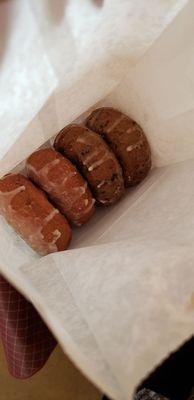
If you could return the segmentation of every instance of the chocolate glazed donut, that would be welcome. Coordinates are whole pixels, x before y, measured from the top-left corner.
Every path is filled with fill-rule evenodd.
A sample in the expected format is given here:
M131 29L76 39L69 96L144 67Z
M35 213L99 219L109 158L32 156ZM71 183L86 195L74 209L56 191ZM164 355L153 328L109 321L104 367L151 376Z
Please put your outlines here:
M123 173L126 187L130 187L139 183L146 177L151 167L151 153L149 144L145 135L141 127L134 121L119 111L108 107L103 107L93 111L86 120L86 126L90 129L96 132L102 136L110 146L118 159L123 169Z
M97 133L91 131L85 127L80 125L73 124L66 127L60 131L55 140L54 145L55 149L60 152L74 162L87 180L94 195L98 203L108 206L118 201L124 193L124 183L122 174L122 170L114 154L109 147Z

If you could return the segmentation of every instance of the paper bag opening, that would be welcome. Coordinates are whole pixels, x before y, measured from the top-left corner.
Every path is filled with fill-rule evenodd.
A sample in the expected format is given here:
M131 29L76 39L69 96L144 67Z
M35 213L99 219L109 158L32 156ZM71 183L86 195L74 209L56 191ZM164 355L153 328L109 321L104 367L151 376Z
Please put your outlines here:
M104 214L98 215L76 240L74 250L38 259L1 219L1 236L0 261L1 272L32 301L50 327L65 350L83 372L113 399L125 400L131 397L139 382L168 354L193 334L193 310L187 306L193 290L192 276L193 264L194 164L194 147L193 132L194 120L192 67L193 63L193 19L194 5L191 1L146 54L142 56L161 30L186 2L171 1L173 12L166 18L168 7L166 1L161 1L156 20L148 10L147 1L139 7L134 3L138 12L133 24L127 23L131 28L126 36L122 53L124 60L121 70L112 68L115 59L103 58L95 70L93 62L79 73L80 61L79 55L88 48L82 40L83 49L79 51L80 42L75 40L83 30L83 25L72 28L73 38L77 44L78 56L74 78L71 83L68 73L63 79L57 66L58 58L53 62L55 54L48 50L51 37L47 29L37 30L36 20L28 2L18 1L18 5L30 16L32 27L32 49L38 39L38 56L44 53L39 76L33 74L39 95L31 110L27 109L21 125L16 124L21 116L16 111L0 165L2 175L11 170L31 152L41 145L67 123L72 121L97 103L114 106L138 121L147 134L152 147L154 169L146 181L140 186L126 195L122 202ZM128 50L135 36L135 47L138 51L140 42L144 43L137 57ZM37 84L45 69L48 73L44 88ZM111 17L111 10L118 5L107 1L106 16ZM149 30L151 17L158 25L158 29ZM117 55L118 46L122 41L122 35L111 54ZM2 128L6 136L8 118L6 113L5 123ZM109 39L101 54L108 53ZM149 42L143 40L146 31L150 34ZM148 9L155 10L155 0ZM9 95L5 103L9 112ZM56 30L54 38L59 38ZM61 36L62 25L58 31ZM68 21L73 24L73 17Z

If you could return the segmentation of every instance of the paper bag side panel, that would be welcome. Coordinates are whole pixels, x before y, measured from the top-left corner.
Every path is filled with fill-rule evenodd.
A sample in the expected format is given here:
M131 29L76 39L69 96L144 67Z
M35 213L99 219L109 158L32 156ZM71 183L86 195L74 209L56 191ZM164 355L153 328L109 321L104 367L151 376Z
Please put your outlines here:
M138 121L143 127L151 143L153 156L153 161L155 166L161 166L182 161L194 157L194 77L193 73L194 65L194 44L193 40L194 34L193 20L194 16L194 5L191 0L188 4L139 62L135 66L130 69L128 76L121 84L117 90L106 99L106 103L119 108Z

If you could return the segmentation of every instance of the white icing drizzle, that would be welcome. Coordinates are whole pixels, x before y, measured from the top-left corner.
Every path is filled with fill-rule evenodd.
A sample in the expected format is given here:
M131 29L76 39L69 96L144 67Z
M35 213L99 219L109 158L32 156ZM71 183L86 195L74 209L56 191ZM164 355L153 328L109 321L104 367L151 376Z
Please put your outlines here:
M84 210L82 210L82 215L81 215L83 218L83 215L88 214L93 207L94 203L95 204L96 201L93 197L90 204L89 203L89 202L86 198L85 202L87 202L86 207L88 204L88 207ZM79 227L83 225L83 222L80 222L79 214L78 213L78 218L76 219L75 217L74 222L78 227Z
M97 187L99 189L107 182L104 180L98 184Z
M130 126L127 130L126 133L131 133L137 131L137 126L136 125L132 125L134 126ZM141 133L142 135L142 132L138 132Z
M96 201L93 197L91 203L90 208L92 208Z
M50 253L57 252L57 247L55 238L52 242L44 242L44 237L41 232L42 232L42 227L40 227L39 230L36 231L35 234L30 235L28 241L31 247L37 250L40 255L44 256Z
M5 192L0 191L0 202L2 202L2 206L1 208L2 212L6 212L6 210L12 211L11 203L13 199L18 194L24 191L25 191L25 186L23 185L19 187L18 187L11 191Z
M40 254L44 256L46 254L58 251L58 249L56 243L60 236L61 236L61 232L60 231L56 229L53 233L53 241L51 242L44 242L44 237L42 233L43 227L48 224L48 222L52 220L59 212L57 209L53 209L50 214L46 217L45 218L42 223L40 227L39 225L36 230L30 235L28 240L30 244L32 247L37 249Z
M106 132L109 133L115 128L116 128L116 127L125 117L125 115L121 115L121 116L117 118L117 119L110 127L106 129Z
M90 172L92 171L104 163L104 162L112 157L112 154L107 151L106 151L104 155L101 159L95 162L90 166L88 167L88 171Z
M73 193L71 193L70 194L70 190L67 190L62 193L64 196L66 193L65 200L64 200L60 197L61 198L57 198L59 204L63 207L64 207L65 213L71 212L76 202L80 200L81 202L82 200L82 196L86 193L87 187L87 182L85 182L84 185L72 188ZM70 195L71 194L71 198Z
M83 202L82 197L86 192L88 186L86 181L83 186L81 186L73 188L71 189L75 192L74 193L71 199L68 206L67 197L66 199L65 208L66 213L71 211L74 207L75 203L79 201L79 200ZM73 211L74 214L79 214L79 212L77 212ZM69 194L67 191L67 195ZM63 201L61 204L63 205ZM77 193L77 195L74 194ZM84 203L79 203L82 204ZM81 208L82 210L82 207Z
M91 154L86 157L84 161L84 165L86 165L95 157L99 155L99 150L97 149L95 150L91 153Z
M73 176L70 174L64 178L61 184L62 186L66 184L67 180L71 177L69 176Z
M57 252L58 250L56 243L57 239L56 240L56 235L53 236L53 241L51 242L44 242L44 237L42 234L42 227L40 227L34 234L30 235L28 241L31 247L35 249L39 252L40 255L44 256L50 253Z
M39 178L40 177L44 178L42 179L47 179L47 173L45 176L44 172L44 168L49 166L48 165L48 164L44 167L41 169L37 171L35 167L30 164L27 164L27 170L29 177L31 177L30 172ZM48 193L52 190L49 185L44 183L43 187L45 191L49 192ZM42 172L43 170L43 174Z
M107 204L107 200L99 200L99 202L103 204Z
M127 152L131 152L133 150L137 148L139 148L139 146L144 142L141 140L136 143L128 146L126 149Z
M70 191L69 187L68 190L66 186L68 180L77 175L77 172L73 172L71 173L70 173L65 177L61 183L55 183L50 181L49 183L50 187L50 191L51 193L53 189L53 191L52 195L57 198L58 198L58 196L62 197L64 195L68 195ZM60 191L59 189L60 186Z
M18 187L15 189L11 191L5 192L0 191L0 195L4 196L8 197L6 196L11 196L12 198L14 197L19 193L23 191L25 191L25 186L23 185L19 187Z
M139 137L140 139L138 143L144 140L145 139L144 134L141 128L136 124L134 125L129 127L127 131L126 130L126 135L127 133L129 134L133 132L135 132L139 134Z
M46 177L47 177L49 172L51 168L60 163L60 160L59 159L55 159L45 165L39 170L38 171L30 164L28 164L28 169L35 173L36 175L40 175L41 173L41 176Z
M77 136L79 137L75 140L79 143L86 144L87 146L88 142L88 138L84 138L83 136Z
M61 233L57 228L53 233L54 240L53 238L54 245L55 244L57 240L61 237Z
M131 152L135 147L136 149L136 145L131 145L127 146L126 150L127 152Z
M92 160L96 157L96 159L99 155L101 150L97 149L91 153L91 154L86 157L83 163L87 168L89 172L93 171L93 170L102 164L108 159L111 158L110 153L106 150L104 154L99 160L95 161L92 164Z
M87 168L89 172L91 172L102 164L108 159L111 158L111 154L106 150L104 155L98 160L92 163L92 160L96 157L98 157L101 150L99 149L95 149L93 152L86 157L83 163ZM81 136L79 136L76 141L84 144L88 144L88 140L87 140ZM123 119L123 116L122 117Z
M96 201L93 197L92 199L90 205L88 201L88 206L84 211L83 209L82 215L87 214L85 213L89 213L89 212L93 207Z
M68 180L73 177L77 175L77 172L75 171L70 173L66 176L65 176L63 180L60 184L61 186L65 185ZM56 185L53 183L52 182L53 186L55 185L57 188L58 184L56 184Z
M131 133L134 129L134 127L129 127L126 132L127 133Z
M48 164L38 171L32 166L28 164L28 169L32 171L35 175L44 179L44 182L42 182L42 188L55 198L58 200L58 197L67 196L68 196L69 191L66 186L68 180L77 175L76 171L71 172L66 176L63 179L61 183L59 182L53 182L50 180L48 180L48 173L53 166L57 165L60 161L61 160L57 159L49 163Z
M36 175L38 175L38 172L31 164L27 163L27 171L29 171L30 173L30 171Z
M79 197L85 194L87 189L87 182L85 182L83 186L75 187L73 188L74 192L78 193L78 197Z
M59 214L59 211L57 209L53 209L53 211L51 211L51 212L44 220L45 223L47 223L53 219L55 215Z
M58 230L53 232L53 241L49 243L44 241L44 237L42 234L43 227L51 221L59 212L57 209L53 209L45 218L42 223L38 217L38 216L33 219L29 220L28 218L24 219L21 215L18 215L16 210L11 207L11 203L13 199L18 194L26 190L25 186L23 185L9 192L0 192L0 204L2 203L1 209L4 214L5 212L5 217L9 223L13 226L32 247L34 250L38 251L41 255L45 255L49 253L57 251L56 241L57 241L61 234ZM26 206L30 209L32 208L31 204Z
M114 194L114 195L118 195L116 194L121 193L121 187L119 186L115 189Z

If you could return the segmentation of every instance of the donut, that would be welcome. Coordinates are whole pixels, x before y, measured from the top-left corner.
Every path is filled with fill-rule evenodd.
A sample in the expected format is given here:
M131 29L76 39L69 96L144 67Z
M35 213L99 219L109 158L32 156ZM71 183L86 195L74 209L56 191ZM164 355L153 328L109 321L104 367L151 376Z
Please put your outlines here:
M55 252L65 250L69 245L71 237L71 229L66 219L48 200L45 194L24 176L20 174L8 174L0 180L0 212L6 220L15 230L26 243L36 252L43 256Z
M124 189L124 183L122 174L122 170L114 154L105 142L97 133L93 132L81 125L71 124L61 130L55 139L54 144L54 148L75 163L87 180L97 202L102 205L108 206L118 201L122 196Z
M139 183L146 177L151 167L151 153L149 144L145 135L141 127L133 120L119 111L109 107L103 107L93 111L86 120L85 124L88 128L101 135L106 141L114 152L122 167L125 184L126 187L130 187Z
M27 159L26 168L28 177L47 193L53 204L59 209L61 213L65 215L70 223L79 226L85 223L94 213L94 200L88 187L87 183L80 174L77 169L69 160L53 149L45 148L47 149L42 149L35 152Z

